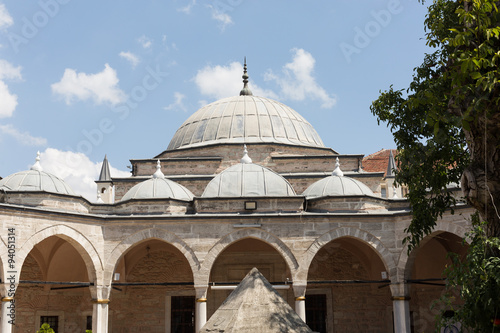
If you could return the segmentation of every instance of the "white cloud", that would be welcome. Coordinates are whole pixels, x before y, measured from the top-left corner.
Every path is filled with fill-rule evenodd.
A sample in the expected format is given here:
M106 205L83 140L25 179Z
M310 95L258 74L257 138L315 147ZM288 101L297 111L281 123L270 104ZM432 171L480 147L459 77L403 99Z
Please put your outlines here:
M68 151L62 151L52 148L47 148L41 155L41 163L43 170L64 179L77 195L81 195L90 201L95 202L97 198L97 187L95 183L99 176L102 164L102 162L92 162L85 154ZM129 177L131 172L123 171L110 167L111 177Z
M293 49L294 54L292 62L288 63L283 66L283 75L279 76L270 71L266 73L265 79L276 82L280 87L280 94L284 99L288 99L301 101L309 98L322 101L321 108L332 108L336 103L336 98L327 93L316 81L313 75L315 60L313 56L308 52L302 49Z
M234 23L233 22L231 16L212 5L207 5L207 7L211 9L211 14L212 18L220 23L220 27L223 32L227 26Z
M10 15L7 9L4 4L0 4L0 29L6 28L10 26L14 23L13 19Z
M0 118L2 118L11 117L18 103L17 100L17 95L13 94L11 94L9 90L7 85L2 81L0 81Z
M166 110L180 110L184 112L188 111L187 110L186 106L184 105L183 101L186 96L179 92L175 92L174 95L175 101L169 105L163 108Z
M137 56L130 52L123 52L123 51L119 53L119 56L127 60L132 66L134 68L140 63L140 59Z
M15 79L20 80L22 79L21 72L21 66L15 67L11 64L5 60L0 59L0 118L11 117L18 103L17 100L17 95L10 93L8 85L3 81L6 79Z
M142 45L143 48L147 49L151 47L152 45L152 40L144 35L142 35L142 36L138 38L138 42Z
M28 132L21 132L15 128L10 124L5 125L0 125L0 135L8 135L12 137L21 144L29 146L42 146L47 145L47 139L40 137L35 137L31 136ZM1 100L1 95L0 98Z
M177 11L182 12L186 14L190 14L191 13L191 9L196 5L196 0L191 0L188 5L185 6L177 9Z
M115 105L126 100L127 96L118 86L119 80L116 71L107 64L105 64L105 69L101 72L95 74L77 73L72 69L66 69L61 80L51 85L53 94L59 95L64 98L67 104L71 104L75 100L86 100L91 99L97 104L108 103Z
M243 87L243 83L241 77L243 73L243 65L238 62L233 62L227 66L208 66L198 71L194 80L199 89L202 94L218 99L238 95L240 91ZM277 97L275 93L269 90L265 90L250 81L249 86L254 96L268 97L276 99Z
M7 61L3 59L0 59L0 80L9 79L16 79L20 80L22 79L21 72L21 66L15 67Z

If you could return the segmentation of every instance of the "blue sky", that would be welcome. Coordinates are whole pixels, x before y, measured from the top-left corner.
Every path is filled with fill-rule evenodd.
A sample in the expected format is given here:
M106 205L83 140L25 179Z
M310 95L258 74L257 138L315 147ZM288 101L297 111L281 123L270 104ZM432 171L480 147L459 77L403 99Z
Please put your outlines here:
M295 109L315 127L325 144L343 154L370 154L384 148L395 148L391 133L384 125L379 126L368 108L379 92L392 84L397 88L406 88L411 79L413 68L420 64L426 51L423 23L426 10L417 0L262 1L258 0L140 0L104 1L84 0L0 0L0 177L28 169L34 162L36 152L40 151L44 170L66 179L77 193L95 201L93 180L97 177L103 157L107 154L115 176L126 176L130 158L153 158L165 149L177 128L198 108L217 99L238 94L242 86L241 80L243 57L247 57L250 86L254 94L275 99Z

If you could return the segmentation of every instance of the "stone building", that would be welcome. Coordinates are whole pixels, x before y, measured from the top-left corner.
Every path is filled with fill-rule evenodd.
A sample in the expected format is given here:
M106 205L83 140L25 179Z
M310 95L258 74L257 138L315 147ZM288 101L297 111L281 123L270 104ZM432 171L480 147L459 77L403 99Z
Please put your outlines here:
M30 170L7 176L0 181L0 221L2 228L0 249L2 296L1 333L34 333L44 321L54 327L57 333L83 332L86 328L98 332L194 332L200 330L229 294L231 290L254 266L265 276L314 332L414 332L432 331L436 310L429 307L443 292L442 272L449 252L463 253L462 240L469 225L467 219L472 210L464 205L456 207L454 215L445 213L432 234L424 239L419 248L409 253L402 243L411 215L407 201L389 191L393 187L391 176L387 174L390 158L380 171L363 170L363 154L342 154L325 146L312 126L298 113L287 106L269 99L253 96L248 87L245 66L244 87L239 96L223 99L205 106L190 116L174 135L167 149L150 159L132 159L132 177L112 178L106 157L97 185L99 201L91 203L77 194L61 179L44 171L39 158Z

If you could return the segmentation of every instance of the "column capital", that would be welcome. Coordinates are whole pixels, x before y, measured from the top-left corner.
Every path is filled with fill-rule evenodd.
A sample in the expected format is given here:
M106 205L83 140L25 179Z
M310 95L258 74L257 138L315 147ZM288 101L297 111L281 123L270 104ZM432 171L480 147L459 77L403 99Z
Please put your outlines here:
M90 291L92 299L95 300L109 300L111 291L111 286L109 285L95 285L93 286L89 286Z
M401 282L394 282L390 284L391 293L393 297L406 297L410 295L410 287L407 283Z
M208 289L208 285L195 285L194 287L195 289L196 299L198 303L198 299L203 300L201 299L205 299L206 302L207 293Z
M294 282L293 285L294 296L297 298L304 297L305 300L305 295L307 287L307 282L304 281L303 283L297 282L299 283Z

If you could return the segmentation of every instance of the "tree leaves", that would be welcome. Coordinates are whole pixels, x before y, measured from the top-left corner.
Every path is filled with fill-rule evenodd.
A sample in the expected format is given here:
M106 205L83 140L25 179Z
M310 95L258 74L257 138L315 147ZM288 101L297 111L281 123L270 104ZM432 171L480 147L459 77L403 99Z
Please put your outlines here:
M448 267L445 273L447 280L447 291L441 300L446 304L453 306L451 300L458 291L463 304L454 308L455 316L462 324L462 329L473 332L494 332L492 320L500 317L500 259L498 255L500 251L500 237L486 237L485 232L486 222L481 222L477 214L472 217L474 229L467 234L470 242L468 253L464 259L455 254L451 254L452 265ZM446 325L446 320L442 319L441 325Z
M425 21L427 45L435 48L434 53L426 54L423 63L415 69L413 79L407 90L395 90L392 86L386 91L382 92L377 100L372 103L371 110L380 122L386 122L393 134L400 154L396 157L401 167L396 176L396 182L407 186L409 190L408 198L412 207L412 221L407 230L410 234L405 240L411 249L427 234L431 232L438 218L448 209L456 204L456 200L446 187L450 184L458 184L465 168L470 164L468 148L481 123L480 117L484 117L485 110L492 109L488 114L497 113L500 100L498 95L500 75L498 65L500 54L500 27L498 23L500 18L495 1L487 0L454 1L450 0L436 0L429 7L429 12Z
M459 291L463 304L455 310L464 327L476 332L492 332L492 319L500 320L500 221L494 201L500 198L500 75L500 17L498 0L435 0L430 6L425 22L427 44L434 49L434 53L426 54L421 65L415 69L413 79L407 90L395 90L392 86L371 104L371 111L381 121L387 123L393 134L399 153L396 157L399 168L396 173L396 182L407 186L409 190L407 197L412 209L412 221L405 231L409 234L404 240L410 251L417 246L422 238L432 232L438 218L457 203L455 196L448 189L449 184L458 184L463 176L464 190L468 194L467 201L480 212L486 223L479 223L477 215L473 221L474 229L470 235L471 243L466 259L453 257L453 264L447 274L450 290ZM446 305L452 306L453 293L449 293Z

